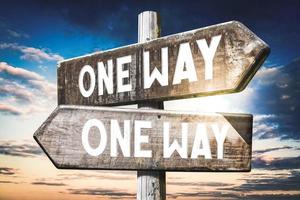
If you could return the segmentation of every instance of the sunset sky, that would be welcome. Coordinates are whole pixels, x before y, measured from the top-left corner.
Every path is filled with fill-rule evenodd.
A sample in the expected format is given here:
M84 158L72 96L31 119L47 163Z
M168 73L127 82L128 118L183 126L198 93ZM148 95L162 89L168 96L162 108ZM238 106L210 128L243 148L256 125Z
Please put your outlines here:
M140 12L147 10L157 11L161 16L162 36L168 35L233 20L240 21L267 43L271 49L271 54L244 91L239 93L164 102L165 109L170 110L242 113L250 113L254 115L252 172L238 173L167 172L167 199L300 199L300 35L300 1L261 1L257 0L245 1L116 1L68 1L64 0L48 1L23 1L7 0L0 3L0 200L33 199L44 199L48 200L61 199L136 199L136 171L59 170L55 167L33 139L33 134L55 108L57 104L56 81L56 63L61 60L125 45L137 43L137 17Z

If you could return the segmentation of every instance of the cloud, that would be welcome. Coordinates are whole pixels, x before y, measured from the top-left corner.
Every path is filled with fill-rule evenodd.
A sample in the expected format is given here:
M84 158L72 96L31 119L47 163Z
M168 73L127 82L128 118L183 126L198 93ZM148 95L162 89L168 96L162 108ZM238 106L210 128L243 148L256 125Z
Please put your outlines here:
M259 115L255 115L254 117L254 121L258 121L257 122L268 119L273 118L277 117L276 116L271 114L261 114Z
M253 82L256 91L253 97L253 103L249 104L249 107L255 112L253 116L257 115L259 116L254 118L254 136L260 139L272 138L291 139L300 140L300 123L297 121L300 117L300 78L300 59L296 59L284 66L268 68L262 68L258 73Z
M255 191L253 192L260 191L299 191L300 189L300 183L299 185L300 177L300 172L298 171L291 171L290 174L284 177L274 177L276 178L268 177L263 178L251 177L245 178L246 183L240 185L240 186L232 188L226 188L226 190L241 191L249 191L247 192Z
M35 86L38 89L44 94L47 94L47 96L53 99L56 99L56 85L47 81L45 79L43 80L29 80L27 81L33 85L31 86Z
M53 186L66 186L66 184L62 183L49 182L45 182L38 181L30 183L33 185L38 185Z
M299 192L300 188L300 172L295 170L287 172L283 171L269 172L263 171L260 173L255 173L245 174L244 177L239 181L245 181L240 184L234 184L230 186L226 187L217 187L211 191L200 188L195 188L196 192L180 192L169 194L168 193L167 197L172 199L181 198L179 199L191 198L193 197L199 199L243 199L248 200L253 199L298 199L300 196Z
M204 192L184 193L186 192L179 193L169 194L168 193L167 198L174 199L180 198L181 199L191 198L202 199L224 199L237 200L241 199L246 200L264 200L268 199L277 200L297 200L300 198L300 194L286 194L288 193L279 194L273 193L275 194L250 194L238 192L222 191L202 191Z
M6 32L11 36L15 38L29 38L29 35L24 33L22 33L18 31L11 29L7 28L9 29L6 29Z
M125 172L116 172L110 171L106 172L102 171L99 173L76 173L68 174L70 173L65 173L59 174L57 177L59 178L56 180L70 180L83 179L94 178L104 180L132 180L130 179L134 180L136 178L136 174L132 172L129 172L129 174Z
M300 156L298 157L288 157L276 158L269 156L263 156L255 158L252 160L252 164L253 168L268 169L273 169L271 170L277 169L275 170L282 169L295 169L300 168Z
M38 68L45 72L46 71L48 70L48 67L44 65L38 65Z
M0 62L0 72L5 72L12 75L20 77L27 79L39 80L43 80L44 78L38 74L34 72L30 71L27 70L22 68L14 67L10 65L5 62ZM1 49L1 44L0 47Z
M256 150L252 152L254 155L267 153L270 152L279 150L288 149L293 149L293 147L289 146L284 146L282 147L277 147L261 150Z
M4 113L5 114L18 115L20 115L24 112L20 109L19 109L16 107L9 105L1 104L0 102L0 112Z
M51 110L51 105L55 106L56 96L56 84L52 83L47 80L42 76L36 73L26 69L12 66L4 62L0 62L0 112L8 114L19 115L26 115L34 113L49 111Z
M174 181L168 182L168 185L181 186L186 186L191 187L189 186L201 187L205 186L206 187L210 187L208 186L215 187L223 187L232 186L233 184L226 183L222 182L190 182L178 181L174 182L176 181Z
M264 86L274 84L276 81L277 76L280 74L280 69L281 71L283 66L275 66L273 67L263 67L259 70L255 76L256 79L258 84Z
M42 49L31 47L19 45L16 43L3 43L1 44L0 45L0 49L10 49L18 51L22 53L21 57L20 58L24 60L34 61L40 63L44 62L45 61L60 61L64 59L63 57L58 54L52 53L45 49Z
M0 181L0 185L1 183L4 184L19 184L19 182L9 181Z
M9 81L0 78L0 82L2 87L0 89L0 93L2 96L11 97L16 97L16 99L30 102L34 97L34 95L32 91L28 90L25 86L20 84L16 82Z
M135 194L131 193L125 192L118 190L98 188L94 189L87 188L83 189L68 189L68 191L70 194L83 195L94 195L98 196L109 197L113 198L120 197L125 198L126 196L126 200L128 198L132 198L136 196Z
M4 167L0 167L0 175L12 175L16 174L16 169L12 168Z
M240 197L246 200L263 200L267 199L278 200L298 200L300 198L300 194L258 194L252 195L250 194L248 195Z
M5 155L23 157L33 157L38 156L43 154L43 153L39 146L34 143L22 142L22 143L14 141L6 141L0 140L0 154Z

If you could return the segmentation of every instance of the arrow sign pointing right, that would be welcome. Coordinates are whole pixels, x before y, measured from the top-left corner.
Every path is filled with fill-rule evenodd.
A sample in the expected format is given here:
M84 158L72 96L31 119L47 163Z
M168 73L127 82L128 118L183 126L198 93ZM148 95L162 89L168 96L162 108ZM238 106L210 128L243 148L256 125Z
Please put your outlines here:
M243 90L267 57L270 50L267 44L260 39L240 22L232 21L160 38L144 43L132 45L66 60L60 63L58 69L58 104L85 105L95 106L100 105L121 105L153 100L163 101L173 99L186 98L236 92Z
M101 107L67 106L59 106L33 135L35 139L57 168L82 169L109 169L132 170L155 170L178 171L250 171L252 128L252 115L240 114L224 114L216 113L212 114L155 110L138 110Z

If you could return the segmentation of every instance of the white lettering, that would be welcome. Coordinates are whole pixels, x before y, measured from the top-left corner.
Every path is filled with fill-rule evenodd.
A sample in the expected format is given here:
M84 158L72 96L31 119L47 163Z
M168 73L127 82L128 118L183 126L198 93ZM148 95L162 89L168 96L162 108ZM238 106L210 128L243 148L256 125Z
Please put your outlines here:
M182 146L180 147L177 140L173 140L175 141L169 146L169 122L164 122L163 127L163 137L164 143L163 141L164 151L164 158L170 158L170 157L173 153L176 150L182 158L187 158L187 145L188 127L188 123L182 123L182 135L181 140Z
M98 62L98 95L103 95L103 90L104 90L103 86L103 82L105 83L108 95L113 93L113 62L112 60L108 60L107 63L107 73L105 67L103 63L104 62Z
M123 57L117 58L117 89L118 93L122 92L126 92L131 91L131 83L125 84L123 83L123 79L127 78L128 80L129 78L129 69L125 70L123 70L123 65L131 63L131 55L127 56L125 56Z
M183 79L188 79L189 81L190 82L197 81L197 77L194 63L190 47L189 43L181 43L179 47L179 51L175 69L175 71L173 79L173 85L178 84L180 84ZM184 68L186 68L186 69L184 72Z
M194 138L188 137L189 131L189 123L183 122L175 126L177 127L181 126L181 140L173 138L171 142L172 134L180 135L173 132L179 131L174 127L170 128L171 126L170 122L162 122L162 124L154 127L162 126L162 144L149 144L149 137L161 137L156 135L154 136L150 134L157 129L151 129L152 127L151 121L139 120L132 121L130 120L124 120L121 127L118 119L110 119L110 126L105 124L101 121L97 119L90 119L83 125L81 138L83 147L88 154L92 156L98 156L104 152L108 142L106 128L109 128L110 142L110 153L111 157L118 157L122 155L127 158L131 156L132 151L135 157L150 158L152 157L152 149L146 149L147 147L158 147L163 148L163 158L169 159L176 151L182 159L187 159L189 155L191 159L198 159L199 156L204 156L205 159L212 159L210 144L210 140L214 137L217 145L216 149L217 159L223 159L224 149L224 144L230 125L228 124L224 124L212 123L208 132L208 125L205 123L196 123L196 129ZM93 126L100 132L99 143L97 147L92 147L89 141L89 135ZM135 126L131 129L131 122ZM146 131L146 134L142 135L142 131ZM132 146L135 147L133 151L131 150ZM209 132L211 138L207 137Z
M93 69L90 65L86 65L80 70L79 79L78 81L80 93L85 97L89 97L93 92L95 87L95 74ZM89 88L87 91L84 87L83 81L85 73L88 73L90 77L90 81Z
M223 149L224 143L227 133L229 129L229 125L227 124L223 125L221 129L221 132L217 124L213 124L212 127L213 132L215 136L217 143L217 158L219 159L223 159Z
M202 54L205 64L205 80L208 80L213 78L213 60L222 35L220 35L212 37L211 42L209 48L207 42L205 39L197 40L197 43L200 50Z
M153 83L155 80L155 79L159 82L161 86L164 86L168 85L168 48L166 47L161 49L161 63L162 73L160 73L158 69L155 67L150 76L150 68L149 51L145 51L143 56L144 68L144 87L145 89L150 88Z
M113 119L112 121L111 119L111 156L113 157L117 157L117 141L118 141L124 157L130 157L130 120L124 120L124 136L122 136L120 128L118 121Z
M151 128L152 126L150 121L144 121L136 120L135 123L135 140L134 144L135 148L134 156L137 157L152 157L152 151L150 150L142 150L141 148L141 144L144 143L148 143L148 135L141 135L141 129L144 128Z
M197 125L195 137L192 151L191 158L194 159L198 158L199 155L204 155L205 159L211 159L211 153L210 148L209 141L207 137L207 133L205 124L201 123L198 123ZM202 143L202 148L200 148L200 146Z
M104 126L102 122L96 119L89 119L84 125L82 132L82 144L87 153L92 156L99 156L104 150L106 146L107 140L107 134ZM99 130L101 138L100 141L99 146L96 148L92 148L89 143L89 133L90 129L94 126L97 127Z

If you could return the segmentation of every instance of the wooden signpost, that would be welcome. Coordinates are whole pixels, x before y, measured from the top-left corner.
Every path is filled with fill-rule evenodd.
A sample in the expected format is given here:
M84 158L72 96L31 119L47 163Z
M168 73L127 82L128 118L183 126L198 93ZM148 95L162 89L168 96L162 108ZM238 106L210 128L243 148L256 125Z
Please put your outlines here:
M34 138L57 168L64 169L92 169L137 170L138 180L137 199L166 199L165 171L210 171L215 172L250 171L251 167L252 126L253 122L252 115L242 114L203 113L181 112L158 110L163 108L163 101L167 100L236 92L243 90L267 57L270 50L267 44L260 39L240 22L233 21L160 38L160 32L157 13L150 11L139 14L139 43L119 48L67 60L60 62L58 66L58 105L56 109L34 134ZM125 109L100 106L133 104L138 102L138 107L143 109Z
M67 60L61 62L58 67L58 104L69 105L86 105L90 106L109 105L121 105L137 103L147 100L158 101L235 92L243 90L266 58L269 52L269 47L253 33L240 22L234 21L160 38L145 42Z
M132 170L153 170L176 171L250 171L252 127L252 116L243 114L230 114L212 113L214 114L179 112L173 111L120 109L116 108L102 107L72 106L59 106L50 116L43 126L35 132L34 137L42 147L57 168L86 169L109 169Z

